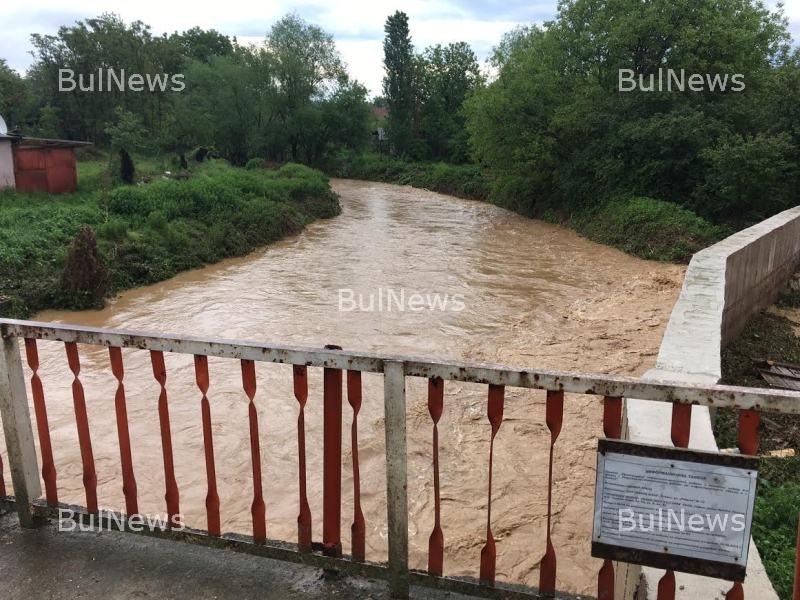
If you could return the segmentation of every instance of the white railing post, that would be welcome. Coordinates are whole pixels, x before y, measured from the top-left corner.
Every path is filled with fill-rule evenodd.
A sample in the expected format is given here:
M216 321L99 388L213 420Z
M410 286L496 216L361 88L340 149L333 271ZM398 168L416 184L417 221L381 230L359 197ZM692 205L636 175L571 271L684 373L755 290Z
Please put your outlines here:
M0 358L0 415L2 419L7 451L17 510L21 526L32 527L36 525L30 504L41 496L41 486L30 413L26 390L18 340L15 336L1 339L2 351Z
M408 547L407 453L406 424L405 371L404 363L399 361L384 361L385 439L386 443L387 496L389 579L390 594L394 598L409 598Z

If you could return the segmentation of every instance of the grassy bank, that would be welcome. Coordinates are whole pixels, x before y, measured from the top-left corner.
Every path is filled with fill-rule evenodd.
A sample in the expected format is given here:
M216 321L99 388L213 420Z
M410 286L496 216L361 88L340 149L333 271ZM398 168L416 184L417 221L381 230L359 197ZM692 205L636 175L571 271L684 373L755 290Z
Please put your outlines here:
M641 197L618 197L606 200L590 207L560 208L548 203L537 202L527 180L508 178L496 181L475 165L455 165L443 163L418 163L378 154L342 155L325 169L333 176L408 185L468 199L486 200L529 217L541 219L569 227L591 240L618 248L628 253L645 259L685 263L697 251L722 239L732 232L725 227L716 226L690 211L672 203Z
M106 280L98 283L107 295L132 287L164 280L179 272L247 252L297 232L314 219L334 216L340 212L338 198L330 189L327 178L321 172L290 163L275 171L237 169L220 160L196 166L191 173L183 172L180 179L166 179L157 167L139 169L145 182L130 186L109 187L104 162L79 162L79 191L68 195L22 194L9 190L0 193L0 316L21 318L46 308L84 308L98 303L92 295L71 289L63 276L69 247L82 227L89 226L96 236L98 253Z
M761 458L759 487L753 524L753 535L769 576L781 600L791 600L795 555L795 547L800 506L800 456L786 458ZM756 387L767 387L754 365L754 361L770 360L800 364L800 341L795 334L792 321L784 317L765 312L752 319L738 339L723 351L722 360L723 383ZM800 451L800 418L767 413L762 417L759 435L761 453L789 448ZM737 417L735 411L717 410L715 432L720 447L736 447ZM783 297L792 305L795 301L790 295Z

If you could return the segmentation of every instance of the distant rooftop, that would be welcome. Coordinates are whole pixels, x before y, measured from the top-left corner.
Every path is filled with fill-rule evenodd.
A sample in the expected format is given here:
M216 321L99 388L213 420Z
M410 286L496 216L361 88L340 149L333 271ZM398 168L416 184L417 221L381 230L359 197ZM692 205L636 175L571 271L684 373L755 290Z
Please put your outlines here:
M29 137L27 136L8 134L0 134L0 140L11 140L17 147L28 148L69 148L93 145L91 142L67 140Z

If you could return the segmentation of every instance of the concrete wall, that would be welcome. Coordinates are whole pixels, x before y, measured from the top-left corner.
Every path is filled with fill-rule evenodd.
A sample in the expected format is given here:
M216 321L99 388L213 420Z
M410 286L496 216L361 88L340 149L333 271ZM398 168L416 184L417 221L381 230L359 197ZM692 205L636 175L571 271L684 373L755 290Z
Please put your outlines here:
M15 187L14 165L11 141L0 139L0 189L11 187Z
M682 290L671 315L654 369L647 372L642 378L706 384L716 384L721 376L721 348L736 338L750 317L772 303L800 262L800 207L795 207L740 232L696 254L687 269ZM670 432L671 404L625 399L625 437L633 441L671 446ZM618 597L633 598L633 591L637 587L636 600L655 599L658 582L664 571L621 564L618 569ZM676 574L677 598L705 600L723 598L730 585L723 581L685 574ZM744 597L762 600L777 600L756 548L751 540ZM690 448L717 451L708 408L695 406L692 412Z

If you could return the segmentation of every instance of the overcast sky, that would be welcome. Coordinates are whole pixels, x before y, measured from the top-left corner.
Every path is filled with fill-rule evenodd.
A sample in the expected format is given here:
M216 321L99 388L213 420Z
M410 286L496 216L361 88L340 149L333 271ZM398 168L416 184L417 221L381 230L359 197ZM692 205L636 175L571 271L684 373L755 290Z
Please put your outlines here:
M288 12L294 12L334 35L339 49L352 75L367 86L374 95L380 92L382 74L382 53L383 25L387 16L400 8L409 15L412 40L418 50L435 43L467 41L483 61L503 34L518 24L540 23L555 16L557 0L401 0L277 0L255 3L250 0L225 0L221 2L179 2L175 0L140 0L122 5L100 0L76 0L70 4L59 0L31 0L24 2L2 0L0 4L0 23L4 24L0 38L0 58L5 58L12 67L23 73L31 62L29 37L31 33L54 34L60 26L107 12L117 12L125 21L140 20L150 25L155 33L182 31L194 26L216 29L225 34L238 37L240 43L261 41L273 22ZM800 39L800 0L787 0L785 9L796 42Z

